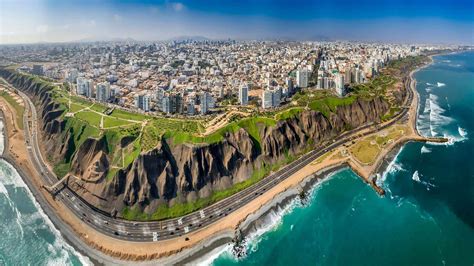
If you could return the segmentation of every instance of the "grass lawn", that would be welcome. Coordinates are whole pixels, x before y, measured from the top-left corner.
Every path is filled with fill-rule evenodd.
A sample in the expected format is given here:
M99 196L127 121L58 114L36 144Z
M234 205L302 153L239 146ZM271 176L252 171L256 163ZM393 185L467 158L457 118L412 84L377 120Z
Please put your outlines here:
M104 113L107 108L107 107L104 106L100 104L96 103L93 104L95 105L93 105L89 108L100 113Z
M70 107L69 105L69 112L73 112L74 113L84 109L85 108L86 108L85 106L74 103L71 103ZM67 103L65 103L66 105L67 107Z
M124 119L131 120L139 121L143 121L147 119L149 119L152 117L141 114L136 113L128 112L118 109L114 109L114 110L111 115L111 116Z
M355 144L349 149L350 151L354 156L357 160L364 164L371 164L374 162L381 150L377 144L376 143L372 143L374 139L364 139L359 141Z
M94 112L90 111L83 111L76 113L75 116L73 116L84 121L88 123L92 126L98 128L100 128L100 124L101 118L102 116Z
M134 122L131 122L119 119L115 117L108 116L104 116L103 127L105 128L121 126L124 126L132 124Z

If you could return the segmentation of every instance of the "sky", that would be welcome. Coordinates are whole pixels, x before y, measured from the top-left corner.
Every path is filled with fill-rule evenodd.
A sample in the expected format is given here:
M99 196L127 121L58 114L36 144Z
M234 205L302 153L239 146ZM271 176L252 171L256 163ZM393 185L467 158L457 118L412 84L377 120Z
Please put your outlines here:
M316 40L325 39L409 43L439 43L474 44L474 1L456 0L352 0L259 0L209 0L199 1L177 0L152 1L110 0L0 0L0 44L50 42L65 42L87 40L107 40L121 38L130 38L143 41L166 40L182 36L202 36L213 39L271 39Z

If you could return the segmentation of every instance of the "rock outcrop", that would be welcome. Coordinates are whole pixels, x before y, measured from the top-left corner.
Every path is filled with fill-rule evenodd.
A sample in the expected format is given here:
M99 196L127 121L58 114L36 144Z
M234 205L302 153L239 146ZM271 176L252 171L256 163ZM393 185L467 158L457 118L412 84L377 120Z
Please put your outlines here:
M367 100L358 99L351 104L339 107L327 117L316 111L306 110L292 118L279 122L273 126L258 125L261 140L258 144L244 128L232 133L227 133L221 142L210 144L174 144L170 139L162 139L154 149L140 154L127 168L116 171L112 178L106 178L111 164L107 144L104 138L94 139L90 138L84 141L77 148L81 127L67 127L61 106L54 102L47 84L34 81L30 78L5 70L0 70L0 74L17 88L28 94L36 105L40 120L42 145L52 165L66 158L71 166L71 171L78 179L69 179L69 185L81 196L95 206L105 211L119 210L125 206L139 206L151 212L160 204L172 204L177 201L190 201L209 196L214 191L228 188L249 178L254 170L260 168L262 164L271 165L282 161L288 156L299 155L323 141L330 140L343 132L380 119L389 109L389 104L382 98ZM122 145L130 145L130 140L124 140ZM73 132L72 128L76 128L79 132Z

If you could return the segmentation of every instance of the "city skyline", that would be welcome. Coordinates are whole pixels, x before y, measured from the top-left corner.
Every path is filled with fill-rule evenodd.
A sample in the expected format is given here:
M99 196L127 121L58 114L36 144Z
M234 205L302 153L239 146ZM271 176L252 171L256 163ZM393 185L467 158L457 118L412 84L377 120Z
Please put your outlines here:
M181 36L202 36L212 39L250 39L333 40L423 43L448 43L473 44L474 12L474 4L468 1L457 1L448 5L443 1L414 1L398 3L391 1L384 1L374 4L366 0L355 3L347 1L257 1L240 1L236 3L229 1L205 1L199 3L195 1L80 1L37 1L27 0L21 1L1 0L0 5L2 6L0 44L89 41L121 39L131 38L138 41L167 40Z

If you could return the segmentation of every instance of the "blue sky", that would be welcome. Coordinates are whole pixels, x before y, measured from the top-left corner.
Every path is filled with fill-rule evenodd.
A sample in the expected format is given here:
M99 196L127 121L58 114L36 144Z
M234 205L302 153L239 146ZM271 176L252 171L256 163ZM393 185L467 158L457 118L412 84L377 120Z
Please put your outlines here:
M392 1L382 0L376 1L360 0L356 1L338 0L334 1L284 0L218 0L196 1L178 0L174 1L88 0L79 1L69 0L0 0L0 43L60 42L87 39L133 38L139 40L163 40L179 36L205 36L210 38L257 39L282 38L305 40L324 38L343 40L382 41L389 42L474 43L474 1L428 1L412 0Z

